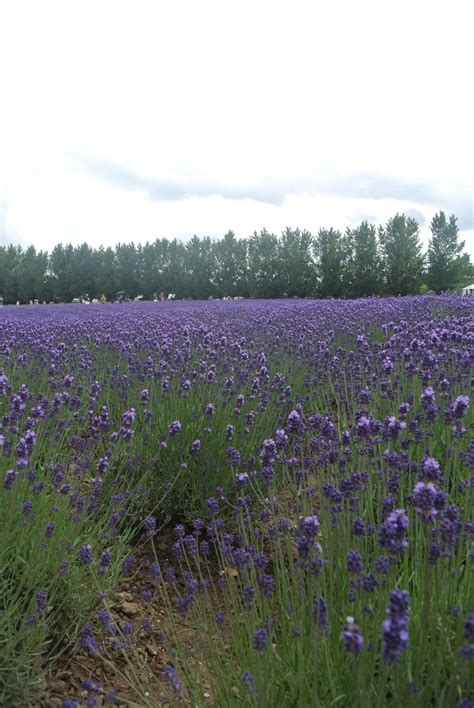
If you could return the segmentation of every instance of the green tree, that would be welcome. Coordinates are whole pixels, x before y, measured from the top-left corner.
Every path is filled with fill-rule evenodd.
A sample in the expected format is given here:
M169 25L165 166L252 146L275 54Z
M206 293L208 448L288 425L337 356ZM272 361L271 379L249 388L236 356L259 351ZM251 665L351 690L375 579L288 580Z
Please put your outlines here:
M74 248L73 257L73 268L70 285L75 297L87 294L91 298L96 295L95 289L96 273L98 262L97 254L86 242Z
M70 302L72 298L78 296L80 293L75 292L75 272L74 274L75 265L74 250L71 244L64 246L58 243L54 248L50 255L49 264L50 275L49 280L52 290L54 299L61 302Z
M384 288L388 294L408 295L417 293L421 284L424 259L421 250L419 226L416 220L403 214L396 214L396 216L389 219L385 227L380 226L378 231L380 247Z
M19 259L17 267L18 287L18 299L22 302L26 302L36 299L42 301L51 295L47 291L47 285L48 253L41 251L37 252L34 246L30 246L19 255Z
M215 282L216 274L216 257L212 241L209 237L201 238L194 236L191 240L186 243L184 257L185 289L186 296L196 299L204 299L216 295L216 286Z
M339 231L331 229L320 229L313 244L313 252L315 257L317 282L316 289L317 294L321 297L341 297L344 293L344 267L346 254L344 241Z
M467 275L467 265L469 260L463 252L465 241L459 241L459 231L456 218L453 214L447 220L445 212L441 211L433 217L430 225L431 233L427 256L427 270L425 278L427 286L437 293L448 290L453 290L462 285L463 278Z
M19 298L19 270L22 254L22 248L11 244L5 247L0 247L0 292L3 296L6 304L16 302Z
M255 297L262 298L273 298L282 296L282 280L280 270L280 262L279 246L277 236L264 229L259 233L255 232L250 238L248 242L248 274L250 294Z
M375 226L364 220L356 229L347 229L345 237L345 245L347 253L344 281L346 285L348 294L352 297L370 296L378 293L380 285L380 263Z
M133 242L126 244L117 244L115 251L116 259L116 270L118 289L125 292L126 296L131 297L135 297L139 292L141 281L141 274L140 253Z
M279 258L280 281L282 290L279 294L289 297L304 297L309 295L314 291L315 277L315 269L311 253L313 238L310 232L303 230L286 228L279 241L278 254Z
M236 238L234 232L230 231L225 234L223 238L214 242L214 246L213 250L215 255L216 269L215 284L216 282L216 291L218 296L229 296L244 295L248 294L247 274L247 242Z
M117 274L115 250L110 247L105 248L101 245L94 253L96 264L94 271L94 282L93 293L90 294L100 298L104 294L108 300L115 298L117 290L119 290L117 279Z
M165 260L162 272L162 288L166 294L173 293L179 298L186 297L186 286L184 269L185 263L185 248L184 244L176 239L167 242L167 247L165 253Z

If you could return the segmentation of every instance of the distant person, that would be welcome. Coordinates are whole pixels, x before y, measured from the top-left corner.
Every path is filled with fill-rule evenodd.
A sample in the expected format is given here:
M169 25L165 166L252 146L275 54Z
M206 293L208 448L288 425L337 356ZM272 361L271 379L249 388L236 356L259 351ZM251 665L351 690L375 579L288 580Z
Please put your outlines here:
M102 294L100 298L100 302L101 304L105 304L107 301L105 294Z
M164 292L160 290L159 297L160 302L163 302L165 298Z
M4 300L3 295L0 295L0 307L3 307L4 305Z

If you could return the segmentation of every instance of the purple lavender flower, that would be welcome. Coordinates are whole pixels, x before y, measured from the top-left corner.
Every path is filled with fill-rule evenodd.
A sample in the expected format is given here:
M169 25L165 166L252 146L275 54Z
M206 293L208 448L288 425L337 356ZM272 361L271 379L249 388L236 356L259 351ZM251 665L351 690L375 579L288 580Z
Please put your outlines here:
M469 406L469 397L464 395L459 395L455 400L452 407L453 414L455 418L459 419L463 417L467 411Z
M65 558L61 563L60 565L59 572L60 577L64 577L67 575L69 568L69 563Z
M218 500L214 497L210 497L206 502L206 507L207 513L211 516L217 516L219 513L219 505Z
M312 538L318 534L320 530L320 524L317 515L313 514L315 515L304 517L300 523L300 530L302 533L310 538Z
M353 522L352 526L352 530L354 535L359 536L365 535L366 529L364 521L362 518L356 518Z
M264 570L268 564L268 558L266 554L261 552L254 554L253 561L254 567L260 570Z
M153 597L153 593L149 588L145 587L142 591L141 594L144 600L144 601L148 603L152 601Z
M424 478L430 481L442 481L442 476L439 463L433 457L428 457L424 459L422 470Z
M240 453L237 449L233 447L229 447L227 451L227 455L229 460L230 465L233 467L237 467L240 463L241 458Z
M25 500L22 505L22 514L25 516L29 516L32 510L33 506L32 502L29 500Z
M163 675L164 683L172 689L175 694L181 699L184 699L185 687L182 681L179 677L175 669L172 665L168 665L163 671Z
M179 420L175 420L169 425L168 429L168 433L170 437L173 437L177 435L181 429L182 426Z
M356 654L362 652L364 640L360 632L359 628L355 623L354 617L346 617L346 624L341 634L341 639L343 640L345 651Z
M406 537L409 523L408 518L404 509L397 509L390 514L386 522L380 527L379 544L382 548L386 548L393 555L401 554L408 548L408 542Z
M256 651L260 652L264 651L267 645L267 634L264 629L260 629L255 632L253 640L253 647Z
M274 435L274 439L277 449L282 449L286 447L288 443L288 436L286 433L284 429L277 429Z
M145 518L143 523L146 531L146 535L149 537L155 536L156 532L156 518L152 516L149 516Z
M427 483L419 482L416 485L411 497L412 504L415 506L417 513L423 522L424 523L431 523L438 515L435 504L437 495L437 491L435 487L431 482Z
M80 646L88 652L91 656L95 656L99 654L99 648L97 643L93 635L92 625L86 624L81 631L79 638L79 642Z
M381 556L376 559L375 563L375 567L377 572L383 575L387 574L391 564L391 559L386 556Z
M303 426L303 422L299 414L296 410L292 410L288 416L286 424L286 428L289 432L296 433L300 431Z
M244 472L240 472L242 473L237 473L235 476L235 480L236 486L238 489L242 489L248 484L249 480L249 475Z
M201 445L201 441L198 439L197 439L193 441L190 447L190 452L191 454L195 454L198 452L199 452Z
M125 636L129 636L133 634L134 626L133 628L133 623L126 621L127 622L122 622L121 627L122 632Z
M468 616L464 624L463 633L463 638L467 643L462 649L462 653L464 657L471 660L474 659L474 612L471 612Z
M352 550L348 552L346 557L347 561L347 568L348 572L355 574L361 573L363 569L363 560L361 555L357 550Z
M47 592L45 591L40 591L36 593L37 609L38 614L43 614L46 608L47 596Z
M225 619L225 612L222 610L218 610L215 614L215 619L216 623L220 625L224 623Z
M106 551L102 552L101 556L100 565L103 568L109 567L112 561L112 554L111 552L106 550Z
M274 593L276 588L275 584L275 580L273 576L269 574L264 574L257 576L257 581L259 586L260 586L263 597L268 598L272 597Z
M250 693L256 695L257 692L254 683L254 676L249 672L244 672L241 677L241 679L244 684Z
M399 409L399 416L401 417L405 417L409 411L410 409L410 405L408 402L404 402L400 404Z
M130 575L136 561L136 558L134 554L129 554L122 564L121 573L124 577Z
M105 457L100 458L98 464L98 469L101 474L104 474L107 470L109 464L109 460L108 456L103 456Z
M5 473L4 480L4 487L5 491L10 491L14 483L18 473L15 470L11 469Z
M89 544L85 545L83 545L80 549L79 553L81 562L85 565L89 565L91 564L93 559L92 552L92 546Z
M435 396L434 389L430 386L425 389L425 391L421 394L420 399L423 406L423 407L427 408L435 402Z
M53 535L56 528L56 523L54 522L49 522L46 527L45 532L45 536L48 538L52 538Z
M158 562L153 562L150 566L150 574L155 584L161 583L162 579L162 573L161 568Z
M402 651L408 647L408 623L409 605L410 601L408 592L396 589L391 592L388 607L386 612L387 618L383 623L383 642L382 655L386 663L393 664L399 661Z
M277 456L277 447L275 441L270 438L263 441L263 448L261 454L262 464L267 465L272 464L275 460Z
M312 619L315 624L319 627L321 634L325 635L329 633L329 619L327 603L321 595L319 598L313 598Z
M251 609L254 597L255 597L255 589L250 586L245 586L242 591L242 603L245 609L248 611Z
M210 403L206 406L204 413L209 417L209 418L213 416L215 412L215 408L214 404Z

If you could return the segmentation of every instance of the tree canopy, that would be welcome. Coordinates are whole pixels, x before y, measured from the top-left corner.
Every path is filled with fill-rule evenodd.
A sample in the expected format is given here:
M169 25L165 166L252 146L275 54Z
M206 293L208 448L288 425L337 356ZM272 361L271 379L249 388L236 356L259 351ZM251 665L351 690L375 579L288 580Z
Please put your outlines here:
M422 253L419 226L415 219L398 213L379 228L366 221L342 234L334 228L322 228L315 237L308 231L288 228L279 236L264 229L245 239L238 239L231 230L220 239L194 236L190 241L159 239L145 244L119 243L113 248L94 248L86 243L77 246L57 244L50 253L12 245L0 246L0 292L6 303L25 302L32 300L66 302L87 293L91 297L113 299L120 290L130 297L141 295L148 300L161 291L175 293L178 298L204 299L211 297L237 296L265 298L288 297L359 297L380 294L415 294L422 284L436 292L458 288L474 276L472 264L460 240L456 216L447 217L441 210L431 221L431 240L426 254Z

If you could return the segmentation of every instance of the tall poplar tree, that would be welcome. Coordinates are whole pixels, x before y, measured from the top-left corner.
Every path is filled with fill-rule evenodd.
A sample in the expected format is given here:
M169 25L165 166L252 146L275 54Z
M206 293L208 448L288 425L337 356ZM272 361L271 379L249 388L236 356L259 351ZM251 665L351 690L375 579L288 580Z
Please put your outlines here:
M313 250L315 258L317 281L317 294L321 297L341 297L344 293L344 268L345 254L344 241L340 232L332 228L328 229L320 229L313 244Z
M364 220L357 228L346 230L345 244L347 251L347 261L345 267L345 276L344 280L347 286L349 297L357 297L374 295L379 292L380 282L380 260L377 242L376 227Z
M396 214L396 216L389 219L385 227L379 227L379 239L382 261L382 268L385 290L388 294L399 295L417 294L421 283L424 260L423 254L422 256L418 221L411 217L407 217L403 214Z
M280 296L295 297L304 297L309 295L314 291L315 277L315 269L311 253L313 238L310 232L303 230L286 228L283 232L278 244L280 278L281 284L281 291Z
M459 231L456 218L453 214L448 219L442 210L433 217L431 224L431 237L428 245L426 282L430 289L437 293L454 289L461 284L466 271L466 266L469 260L463 252L465 241L459 241Z

